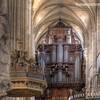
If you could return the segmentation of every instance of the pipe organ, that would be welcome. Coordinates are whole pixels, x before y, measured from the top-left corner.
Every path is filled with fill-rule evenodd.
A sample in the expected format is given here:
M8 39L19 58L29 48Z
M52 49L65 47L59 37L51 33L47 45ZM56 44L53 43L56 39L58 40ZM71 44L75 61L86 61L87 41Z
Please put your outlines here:
M38 55L39 58L41 56L42 59L46 58L45 59L44 61L45 65L45 75L48 85L48 86L45 93L40 97L44 100L67 100L70 95L72 95L72 92L69 91L74 91L75 88L79 89L83 87L84 87L84 76L82 72L82 68L83 52L81 44L79 39L73 31L73 28L69 26L66 26L61 20L54 26L49 28L48 34L45 36L45 40L48 38L48 41L52 41L50 42L45 42L45 45L42 41L38 46L37 51L38 51L40 55ZM38 63L41 65L42 61ZM55 99L57 98L64 98L62 99ZM41 55L43 53L44 51L44 55ZM49 36L49 38L47 37ZM60 91L59 89L60 87ZM49 90L49 94L48 92ZM44 39L43 40L44 42ZM67 95L64 95L65 94Z

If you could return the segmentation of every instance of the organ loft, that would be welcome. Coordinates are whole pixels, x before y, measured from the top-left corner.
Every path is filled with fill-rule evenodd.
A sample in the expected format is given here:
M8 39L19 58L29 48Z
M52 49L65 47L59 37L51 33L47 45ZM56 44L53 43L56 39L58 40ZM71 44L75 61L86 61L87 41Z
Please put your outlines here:
M63 23L61 19L60 18L57 24L52 27L49 27L48 29L48 33L42 38L41 39L39 44L37 48L37 64L43 67L44 68L45 76L47 83L47 88L46 88L44 93L41 97L41 99L36 99L39 100L68 100L68 98L77 92L81 91L81 93L83 88L84 90L85 83L85 75L84 70L85 72L84 60L83 51L81 43L79 39L71 26L67 26ZM84 92L86 91L82 91Z

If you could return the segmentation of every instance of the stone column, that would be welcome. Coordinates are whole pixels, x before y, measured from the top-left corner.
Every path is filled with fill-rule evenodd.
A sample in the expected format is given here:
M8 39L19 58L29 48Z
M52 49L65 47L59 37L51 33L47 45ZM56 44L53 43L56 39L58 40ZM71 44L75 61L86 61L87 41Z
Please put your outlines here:
M33 47L35 42L33 42L34 38L33 32L32 29L32 11L33 13L32 8L32 1L34 0L8 0L9 2L9 20L10 30L9 28L10 32L11 48L11 52L13 52L17 49L18 50L20 49L26 52L27 52L27 57L29 58L33 57L33 53L35 56L35 51ZM31 52L34 51L34 53Z
M97 69L97 34L96 25L96 21L93 26L91 27L93 27L92 30L92 45L91 43L92 47L92 58L93 56L92 60L93 58L92 63L92 69L90 73L92 74L90 76L91 78L90 82L93 84L91 84L92 90L92 92L94 92L96 88L97 81L96 77Z
M8 22L8 9L7 0L0 0L0 96L5 95L6 95L6 92L9 87L8 85L9 81L9 74L10 60L9 44L9 38L8 25L9 27Z
M90 25L88 29L89 34L88 37L89 35L88 39L87 52L87 61L85 62L88 62L86 68L86 88L87 90L85 91L92 93L93 93L96 87L96 76L95 78L96 75L97 63L96 59L97 55L97 37L96 22L96 16L95 14L92 18L92 22L91 20Z
M25 5L26 3L25 9L26 9L25 14L24 18L25 16L25 24L26 22L25 27L25 42L26 46L25 44L25 50L29 52L28 53L29 58L33 58L35 55L35 47L34 34L32 30L32 16L33 12L32 5L33 0L24 0L26 1Z

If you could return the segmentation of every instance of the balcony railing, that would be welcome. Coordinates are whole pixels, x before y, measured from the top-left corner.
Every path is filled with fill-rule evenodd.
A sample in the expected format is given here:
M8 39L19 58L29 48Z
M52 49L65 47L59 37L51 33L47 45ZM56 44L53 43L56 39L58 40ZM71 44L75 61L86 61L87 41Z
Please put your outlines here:
M46 81L44 77L44 75L42 70L43 69L37 66L36 67L34 66L35 67L26 66L22 67L24 66L16 66L12 69L14 70L11 70L10 74L11 78L11 83L10 90L8 90L8 96L16 96L14 97L18 96L21 97L25 95L25 96L29 96L40 95L43 93L43 90L46 86Z
M74 96L69 97L70 99L71 100L85 100L85 93L80 93L76 94L72 95Z
M17 68L15 72L14 70L10 72L10 76L13 77L27 77L39 79L44 79L44 76L42 72L42 69L38 67L33 67L31 71L22 70L21 72L21 69L17 70ZM25 67L25 69L26 69L26 68Z
M63 87L61 86L66 87L74 88L77 87L81 87L81 88L85 86L85 81L83 80L71 80L71 79L67 81L63 81L59 82L60 81L51 82L49 81L48 83L50 87Z

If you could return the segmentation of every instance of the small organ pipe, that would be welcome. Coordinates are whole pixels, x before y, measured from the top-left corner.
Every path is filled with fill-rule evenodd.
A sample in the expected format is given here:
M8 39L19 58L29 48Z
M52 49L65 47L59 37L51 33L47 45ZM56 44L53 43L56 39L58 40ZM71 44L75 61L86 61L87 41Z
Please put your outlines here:
M78 80L80 79L81 74L80 71L81 73L80 66L80 56L78 52L76 52L76 56L75 65L75 79Z

